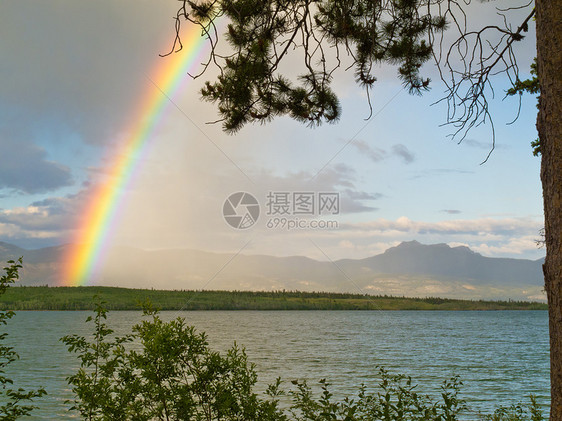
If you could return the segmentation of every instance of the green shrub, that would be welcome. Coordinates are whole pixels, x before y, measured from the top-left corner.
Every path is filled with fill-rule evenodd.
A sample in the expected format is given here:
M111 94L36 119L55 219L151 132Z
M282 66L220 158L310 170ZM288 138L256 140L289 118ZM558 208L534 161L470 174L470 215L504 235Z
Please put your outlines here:
M504 407L502 406L496 409L492 415L485 415L481 417L482 421L544 421L542 411L536 400L535 396L531 395L530 398L531 402L527 405L519 404L512 405L508 407Z
M15 420L20 417L28 416L36 406L29 404L35 398L43 396L46 392L42 387L36 390L27 391L22 388L12 388L13 380L6 375L6 367L10 364L19 359L19 356L13 347L3 345L8 333L2 332L0 335L0 419L8 421ZM10 285L19 279L19 271L22 267L22 257L16 261L12 260L7 261L8 266L3 268L4 273L0 278L0 295L4 294ZM8 321L16 314L12 311L0 311L0 325L7 325Z
M107 311L98 302L94 317L88 318L88 322L94 322L93 340L89 342L85 337L70 335L61 339L67 346L70 352L77 352L82 365L79 371L67 379L75 394L73 409L78 411L83 418L90 420L247 420L286 420L275 399L260 399L252 390L257 380L254 366L248 363L245 351L235 345L224 355L210 350L205 334L196 332L194 328L186 325L182 317L165 323L153 309L148 308L143 312L148 319L134 326L130 335L112 338L113 331L105 324Z
M337 402L333 401L328 388L329 384L325 380L321 380L322 393L318 400L314 398L311 390L305 382L293 382L297 387L296 391L290 391L293 398L293 404L290 410L293 418L300 421L325 420L343 420L348 421L371 420L394 420L398 421L415 420L435 421L440 420L454 421L458 419L458 415L466 408L464 401L458 398L461 383L457 376L443 383L441 387L441 393L442 401L433 401L427 396L417 393L410 377L402 375L391 375L384 368L379 368L380 381L379 386L379 391L375 393L367 393L365 386L361 386L356 400L347 398Z

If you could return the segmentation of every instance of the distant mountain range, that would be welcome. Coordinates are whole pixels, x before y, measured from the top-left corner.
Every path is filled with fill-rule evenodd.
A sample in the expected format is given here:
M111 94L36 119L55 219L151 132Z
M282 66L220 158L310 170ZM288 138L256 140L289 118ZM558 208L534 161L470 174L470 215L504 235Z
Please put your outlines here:
M169 289L286 290L346 292L408 296L433 296L476 299L544 300L542 266L544 259L535 260L484 257L466 247L451 247L445 244L425 245L412 241L402 243L378 255L363 259L344 259L333 262L325 262L297 256L279 257L260 255L234 255L183 249L149 251L127 247L119 247L111 250L99 275L92 283L127 287ZM0 261L24 256L23 285L60 285L60 262L70 246L51 247L35 250L27 250L0 241Z

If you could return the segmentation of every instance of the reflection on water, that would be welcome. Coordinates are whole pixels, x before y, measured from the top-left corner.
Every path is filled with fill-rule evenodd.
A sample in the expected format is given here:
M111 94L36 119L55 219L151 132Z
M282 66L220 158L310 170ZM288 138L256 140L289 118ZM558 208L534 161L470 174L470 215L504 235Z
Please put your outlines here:
M458 373L463 381L462 395L476 410L489 411L499 404L509 404L522 400L527 402L529 394L536 394L542 404L547 402L549 389L548 360L548 317L545 311L457 312L421 311L276 311L210 311L206 312L163 312L164 319L182 316L199 330L207 332L212 349L225 350L235 342L246 347L249 359L256 364L261 389L280 376L288 388L292 379L308 379L310 384L326 377L337 396L352 394L362 382L371 388L377 384L376 365L382 365L392 372L411 375L423 393L436 392L444 379ZM17 386L29 388L44 386L49 394L38 402L41 408L35 411L33 419L59 419L70 416L65 400L73 397L64 379L78 367L75 357L67 353L59 338L70 333L86 335L89 328L84 322L89 312L25 312L21 311L10 321L8 342L16 347L21 359L9 368ZM132 324L141 318L140 312L114 312L109 314L109 324L120 334L126 333Z

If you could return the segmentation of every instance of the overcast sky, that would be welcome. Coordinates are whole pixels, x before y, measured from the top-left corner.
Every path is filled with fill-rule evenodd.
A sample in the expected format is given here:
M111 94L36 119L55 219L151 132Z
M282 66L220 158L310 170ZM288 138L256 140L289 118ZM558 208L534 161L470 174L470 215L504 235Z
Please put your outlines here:
M199 92L204 79L190 80L187 74L180 90L169 94L179 108L169 107L143 158L138 162L137 175L124 194L122 210L105 246L128 245L150 249L180 247L235 253L307 256L320 259L361 258L376 254L405 240L467 246L484 255L538 259L545 253L534 245L543 224L538 158L532 156L530 143L535 137L536 99L524 96L519 119L513 124L507 125L517 114L517 99L503 99L507 83L499 77L496 83L496 99L490 103L496 129L496 149L482 166L492 144L489 124L473 130L461 145L447 137L453 128L440 126L446 120L446 106L429 106L442 95L443 87L435 80L430 93L421 97L407 95L395 77L395 69L381 69L372 97L374 116L366 122L369 110L364 93L354 85L352 72L338 74L334 85L341 98L343 113L339 123L311 129L283 117L267 125L247 126L233 136L223 134L220 125L206 124L218 118L214 106L200 101ZM67 243L76 228L77 212L99 182L103 182L119 145L129 138L139 100L156 87L148 79L172 40L176 1L63 1L7 0L0 7L0 223L0 240L30 249ZM319 192L339 193L339 214L315 212L314 219L333 224L330 228L276 229L274 215L268 215L267 193L312 193L317 201ZM254 226L244 230L233 229L223 219L223 204L229 195L240 190L253 194L260 204L260 218ZM534 52L534 30L519 48L521 68L525 76ZM470 16L489 19L497 2L482 3ZM310 216L298 215L292 207L288 219L310 222Z

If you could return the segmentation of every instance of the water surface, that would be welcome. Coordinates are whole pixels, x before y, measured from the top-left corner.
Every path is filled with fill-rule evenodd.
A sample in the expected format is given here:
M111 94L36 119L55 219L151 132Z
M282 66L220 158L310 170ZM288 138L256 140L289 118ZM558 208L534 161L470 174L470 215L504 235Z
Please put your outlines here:
M463 382L462 395L475 410L488 411L499 404L507 405L522 400L527 402L529 394L535 394L543 404L547 402L549 389L548 316L546 311L492 311L488 312L420 311L195 311L191 312L162 312L163 319L181 316L198 329L206 332L212 348L224 351L235 342L245 346L250 361L256 364L260 390L280 376L288 388L292 379L307 379L312 384L325 377L338 397L353 394L362 383L372 388L377 384L377 364L393 372L411 375L423 393L435 392L444 379L459 373ZM31 419L58 419L70 417L65 400L73 396L64 378L79 367L75 357L67 352L59 338L70 333L87 335L90 327L83 322L91 312L20 312L8 323L9 343L15 346L21 358L9 368L17 387L45 387L49 395L38 401L40 407ZM141 319L141 312L114 312L109 314L108 323L120 334L128 333L131 325Z

